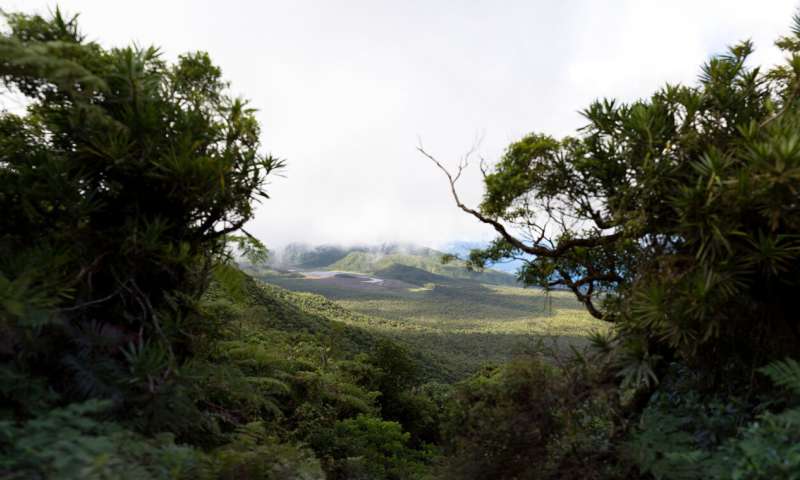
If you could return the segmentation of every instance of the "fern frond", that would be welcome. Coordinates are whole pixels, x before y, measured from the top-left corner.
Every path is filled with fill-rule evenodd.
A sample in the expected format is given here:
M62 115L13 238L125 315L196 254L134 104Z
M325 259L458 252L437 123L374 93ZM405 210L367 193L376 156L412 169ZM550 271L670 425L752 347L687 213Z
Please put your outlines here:
M124 371L112 360L94 360L73 355L66 355L62 361L63 365L71 374L72 380L68 388L83 398L121 398L122 392L114 383L114 379L124 378Z
M267 377L257 377L247 377L247 381L253 385L259 387L264 393L273 394L289 394L291 390L288 384L275 378Z
M800 363L792 358L786 358L785 360L773 362L759 370L762 373L769 377L776 385L787 388L797 395L800 395Z

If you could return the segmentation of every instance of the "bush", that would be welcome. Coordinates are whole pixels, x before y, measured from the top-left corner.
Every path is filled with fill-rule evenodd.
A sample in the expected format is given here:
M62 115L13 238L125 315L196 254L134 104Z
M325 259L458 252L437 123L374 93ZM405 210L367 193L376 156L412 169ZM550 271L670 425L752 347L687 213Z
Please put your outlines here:
M262 423L256 422L242 426L237 432L230 443L214 451L204 473L209 478L224 480L324 480L325 478L319 462L310 450L290 444L281 444L275 437L270 436Z
M714 394L703 398L695 390L681 391L670 385L654 395L641 417L639 425L625 445L627 455L640 471L658 479L675 480L712 478L736 480L800 479L800 408L790 406L777 413L768 411L758 414L753 413L768 407L779 409L776 401L777 395L770 395L760 404L749 402L742 396ZM774 363L762 370L777 384L789 387L795 397L800 398L800 365L792 360Z
M525 356L514 360L503 367L487 369L470 379L457 385L448 409L449 415L443 428L449 457L446 469L448 478L480 479L485 478L509 479L584 478L602 478L610 472L607 459L616 422L608 399L583 378L570 375L567 371L548 364L539 357Z
M108 402L87 401L52 410L19 425L6 421L0 421L0 477L11 479L61 479L68 480L78 478L96 480L117 478L135 480L191 478L191 472L200 465L204 455L191 447L176 445L171 435L167 434L146 438L125 429L117 423L97 420L95 416L106 413L109 406Z
M426 471L424 453L411 449L409 444L410 434L403 432L401 424L366 415L359 416L337 422L334 429L334 438L329 450L333 460L329 462L327 469L331 480L402 480L414 478L422 478Z

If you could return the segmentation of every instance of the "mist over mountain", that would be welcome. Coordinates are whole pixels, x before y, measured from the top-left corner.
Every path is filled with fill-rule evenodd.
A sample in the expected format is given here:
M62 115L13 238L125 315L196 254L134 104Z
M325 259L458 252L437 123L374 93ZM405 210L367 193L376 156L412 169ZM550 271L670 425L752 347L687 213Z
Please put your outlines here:
M398 271L398 266L405 267L403 277L408 279L412 268L419 280L429 274L453 278L499 284L513 285L517 282L513 274L516 268L500 269L488 268L481 272L467 270L463 261L455 260L443 265L442 258L446 253L456 254L463 259L469 251L471 245L481 246L466 242L454 243L454 248L449 248L444 251L414 244L397 242L348 246L334 245L312 245L301 243L293 243L271 252L268 266L278 270L323 270L382 274L391 277L385 273ZM507 264L497 264L507 268Z
M322 268L333 264L343 259L351 253L359 253L368 254L376 260L388 255L408 255L435 258L439 258L445 253L430 248L407 243L389 243L352 245L348 246L331 244L313 245L305 243L296 242L271 251L268 263L272 268L292 268L305 269Z

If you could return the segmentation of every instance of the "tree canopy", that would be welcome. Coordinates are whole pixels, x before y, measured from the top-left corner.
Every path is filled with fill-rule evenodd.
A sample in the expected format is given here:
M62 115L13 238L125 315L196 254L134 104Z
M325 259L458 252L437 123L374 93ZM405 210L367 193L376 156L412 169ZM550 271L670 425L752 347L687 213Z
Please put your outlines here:
M448 172L434 157L422 151L447 173L458 207L497 230L498 237L488 248L470 252L473 267L512 256L526 261L518 274L527 285L569 288L594 316L616 323L618 329L665 345L688 357L707 347L708 352L722 347L756 354L785 352L800 339L792 292L798 287L800 264L800 149L798 95L800 88L800 18L796 18L792 34L776 42L786 55L786 63L766 71L747 63L754 46L743 41L704 65L697 86L667 85L648 98L629 103L598 99L582 112L588 123L573 136L560 139L535 132L510 145L493 169L484 169L485 196L477 209L462 204L454 187L464 165L455 173Z
M268 197L265 188L269 175L282 166L282 161L261 152L259 124L246 101L230 96L219 68L202 52L181 55L174 64L165 61L156 47L134 47L107 49L86 40L77 27L77 18L67 18L57 11L51 19L20 14L7 14L8 31L0 37L0 78L8 94L25 98L25 113L0 113L0 265L0 327L3 331L3 353L53 378L58 390L97 393L120 400L127 396L122 391L141 390L152 395L169 382L198 321L193 315L194 303L206 288L210 272L226 256L226 242L253 217L254 202ZM139 369L131 383L119 378L119 369ZM57 349L41 339L68 343ZM132 343L136 347L126 354L121 347Z

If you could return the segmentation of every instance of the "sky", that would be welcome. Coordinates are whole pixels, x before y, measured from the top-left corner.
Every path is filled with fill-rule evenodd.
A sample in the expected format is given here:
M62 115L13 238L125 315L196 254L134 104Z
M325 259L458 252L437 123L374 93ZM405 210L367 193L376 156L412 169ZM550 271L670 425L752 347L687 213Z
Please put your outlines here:
M451 168L477 143L477 154L491 162L497 160L510 143L531 132L567 136L585 123L579 112L597 97L630 101L645 97L667 82L695 83L701 64L731 44L749 38L756 44L753 65L770 65L782 60L772 42L788 30L797 0L669 0L456 1L452 0L356 1L62 0L57 4L68 13L80 13L82 30L90 39L109 47L132 44L160 46L167 60L187 51L207 51L231 83L232 94L249 99L262 126L264 151L288 161L282 177L274 177L268 189L272 198L260 205L246 229L274 248L293 242L313 244L357 244L399 242L437 247L455 241L483 241L493 238L493 231L455 208L444 176L415 150L419 144ZM458 182L463 201L474 206L480 201L482 190L477 164ZM40 0L0 0L3 10L46 13L56 2Z

